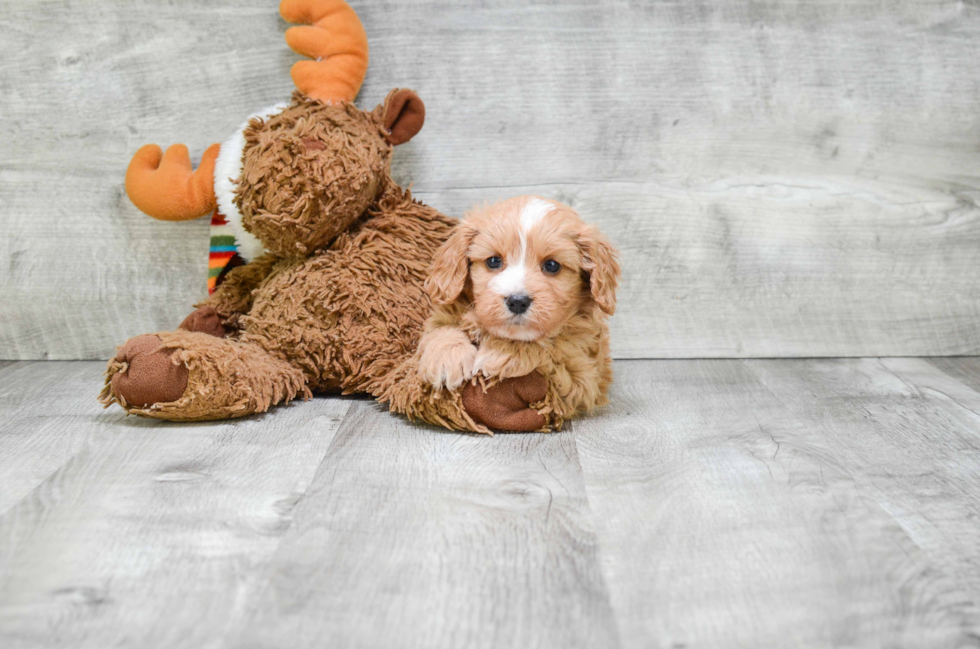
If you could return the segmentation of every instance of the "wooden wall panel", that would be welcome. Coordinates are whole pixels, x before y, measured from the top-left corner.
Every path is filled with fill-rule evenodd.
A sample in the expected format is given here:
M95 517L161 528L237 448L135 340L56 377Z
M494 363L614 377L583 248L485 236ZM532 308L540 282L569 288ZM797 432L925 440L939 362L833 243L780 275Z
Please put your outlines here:
M456 216L473 203L530 191L568 201L607 232L622 249L626 275L614 324L614 353L619 357L708 357L974 354L980 351L980 245L980 6L975 2L703 2L421 2L355 3L371 40L372 62L359 103L370 108L395 86L414 87L428 104L425 130L396 154L395 176L436 207ZM5 36L0 43L0 119L0 358L103 358L130 335L174 327L204 291L207 223L161 224L141 215L126 198L121 184L128 158L142 143L186 142L196 156L210 143L223 140L248 113L289 96L291 61L274 1L93 2L0 1Z

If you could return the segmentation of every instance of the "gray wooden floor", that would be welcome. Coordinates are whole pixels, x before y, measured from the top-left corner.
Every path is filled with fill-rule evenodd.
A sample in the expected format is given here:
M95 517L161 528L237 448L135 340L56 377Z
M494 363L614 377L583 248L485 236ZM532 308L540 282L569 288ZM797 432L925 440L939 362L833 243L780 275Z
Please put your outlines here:
M97 408L100 363L88 362L0 363L0 647L17 647L716 647L959 647L980 645L980 359L902 359L619 361L612 405L605 413L558 435L464 436L406 424L367 399L322 398L235 423L179 425L148 421Z

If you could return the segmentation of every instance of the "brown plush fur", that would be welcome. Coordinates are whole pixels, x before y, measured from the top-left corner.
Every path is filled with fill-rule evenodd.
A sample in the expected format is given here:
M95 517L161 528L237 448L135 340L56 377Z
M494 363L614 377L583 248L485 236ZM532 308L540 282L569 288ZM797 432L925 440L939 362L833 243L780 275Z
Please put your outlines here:
M234 228L240 226L256 237L268 253L229 273L216 292L181 323L178 331L138 336L123 344L108 365L101 401L141 415L176 420L218 419L265 411L274 404L315 390L380 393L395 370L412 357L432 303L421 288L429 261L449 235L454 222L416 201L389 176L392 147L409 141L424 125L425 106L412 90L395 90L371 113L352 106L368 62L367 37L356 14L343 0L282 0L279 13L289 22L304 24L285 32L290 48L316 60L296 62L291 71L298 90L287 107L263 119L254 119L225 149L215 144L206 151L197 171L192 171L187 148L177 144L165 153L153 145L141 148L131 161L126 180L127 193L136 206L157 219L184 220L206 215L219 204ZM537 373L478 392L467 386L460 393L424 399L427 419L463 427L498 426L539 427L541 416L527 405L544 394L543 378ZM399 385L405 394L423 399L417 382L407 380ZM242 170L238 178L215 177L229 172L240 161ZM250 257L257 247L249 237L240 251ZM241 160L231 160L242 144ZM468 406L480 423L463 411Z
M271 405L292 399L298 395L310 396L303 374L290 365L256 345L220 338L197 332L175 331L155 334L161 340L160 351L167 354L175 365L180 364L187 368L188 380L182 396L174 401L144 405L128 404L112 380L128 369L116 359L110 360L108 372L110 379L103 390L103 399L108 402L116 401L131 413L161 419L189 421L220 419L238 417L267 410Z
M455 428L473 429L475 423L457 403L460 385L472 379L488 386L538 371L546 379L547 391L542 401L530 405L544 417L542 429L560 428L565 419L605 404L612 373L606 317L613 312L620 271L616 251L594 226L585 225L570 207L534 197L516 197L468 215L437 254L425 286L439 305L429 319L417 352L384 382L382 399L390 401L392 409L418 419ZM527 313L515 314L507 309L505 300L514 291L533 299ZM545 272L544 263L550 260L561 262L558 272ZM538 220L527 221L526 210L543 214ZM499 268L487 267L490 257L499 260ZM502 278L504 271L517 279Z
M387 177L392 148L382 136L383 123L376 113L365 113L351 104L330 105L308 98L297 92L288 108L267 120L253 119L245 131L244 172L236 200L246 228L263 242L268 250L280 256L302 256L329 243L363 214L378 196Z
M217 312L225 339L185 330L158 334L167 353L190 371L185 392L173 402L134 408L114 386L113 377L129 366L116 358L110 361L102 399L105 404L117 403L132 413L174 420L218 419L264 411L276 403L313 391L376 392L382 379L413 353L432 304L422 287L430 261L457 222L416 201L389 178L391 139L406 141L422 126L419 120L397 120L400 114L422 104L411 91L393 91L383 105L368 113L346 103L330 105L296 94L290 108L265 122L257 120L247 129L243 171L237 197L246 225L273 252L234 270L204 305Z
M605 338L585 339L603 326L587 309L564 325L563 332L583 331L533 346L486 340L483 350L515 355L512 366L491 368L490 358L477 387L454 379L450 389L433 385L415 358L424 323L434 307L423 285L434 257L437 277L441 278L462 234L457 236L438 254L457 222L416 201L389 177L392 144L408 141L421 127L425 108L414 92L396 90L373 112L360 111L348 102L330 105L296 93L289 108L266 120L255 120L246 128L242 176L238 179L236 199L245 226L271 252L231 272L215 293L182 323L181 330L133 338L109 362L101 400L143 416L186 421L236 417L264 411L278 403L316 392L368 393L391 402L391 409L417 419L455 429L489 432L491 428L550 429L585 403L600 402L590 389L604 393L608 375L596 383L582 380L574 356L606 358ZM448 330L442 320L450 318L469 351L467 362L474 362L477 350L468 341L481 339L479 325L456 305L444 306L429 322L433 337ZM516 368L539 369L549 380L515 373ZM582 273L594 273L593 287L605 281L583 261ZM437 279L431 285L436 296L444 279ZM170 401L152 397L169 394Z
M416 347L423 322L432 306L422 287L430 259L455 223L432 209L411 200L410 194L389 182L388 189L369 210L366 219L337 238L328 249L305 259L279 259L272 265L269 276L253 289L251 310L239 316L240 340L258 345L303 371L312 390L341 390L347 393L372 391L372 386ZM226 315L225 291L219 290L210 301L220 313Z

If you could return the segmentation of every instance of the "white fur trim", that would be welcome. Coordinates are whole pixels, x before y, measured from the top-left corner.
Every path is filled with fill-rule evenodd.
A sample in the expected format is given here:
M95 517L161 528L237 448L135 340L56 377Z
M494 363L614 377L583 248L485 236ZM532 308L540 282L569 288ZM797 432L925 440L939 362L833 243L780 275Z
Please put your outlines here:
M239 254L247 261L251 261L265 253L265 248L259 240L246 230L242 222L242 216L234 202L234 197L238 179L241 175L243 167L243 154L245 143L244 131L252 118L266 119L284 110L289 104L282 102L251 115L221 146L214 168L214 189L219 212L223 215L234 233Z

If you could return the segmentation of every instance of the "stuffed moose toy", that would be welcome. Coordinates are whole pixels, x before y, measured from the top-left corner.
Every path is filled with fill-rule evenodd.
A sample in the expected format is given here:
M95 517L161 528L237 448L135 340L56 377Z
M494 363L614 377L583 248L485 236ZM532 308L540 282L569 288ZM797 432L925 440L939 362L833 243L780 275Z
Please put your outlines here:
M372 112L359 109L352 104L365 75L368 58L367 38L357 15L343 0L282 0L279 11L287 22L303 24L286 30L286 41L295 52L315 59L297 62L290 71L297 89L291 101L254 114L225 143L207 148L197 169L193 171L186 146L173 144L164 154L156 145L146 145L135 154L126 173L126 191L137 208L156 219L178 221L213 215L208 298L173 331L135 336L122 345L108 364L101 400L105 406L116 402L129 413L174 421L215 420L263 412L276 404L317 392L367 393L400 406L394 409L431 423L462 430L545 430L561 425L539 411L548 386L538 372L480 385L475 381L451 393L432 393L416 380L384 381L412 358L433 303L422 287L431 261L458 222L415 200L389 176L393 147L408 141L422 129L425 111L422 100L411 90L395 89Z
M193 172L186 146L173 144L164 154L158 146L146 145L134 155L126 174L126 191L137 208L156 219L179 221L213 215L208 298L173 331L141 335L127 341L109 362L101 400L142 416L179 421L224 419L263 412L276 404L317 392L382 394L384 378L413 355L432 304L422 285L435 252L449 237L456 221L415 200L389 177L392 148L409 140L422 128L426 107L412 90L393 90L379 107L367 112L353 105L368 65L367 37L356 13L342 0L283 0L278 11L287 22L303 24L286 30L286 41L295 52L315 59L296 62L290 71L297 90L290 101L252 115L224 144L210 146ZM414 396L431 405L413 403L412 416L451 428L487 432L487 428L542 430L551 424L528 405L545 397L543 377L533 374L491 386L467 385L455 394L433 395L409 381Z

